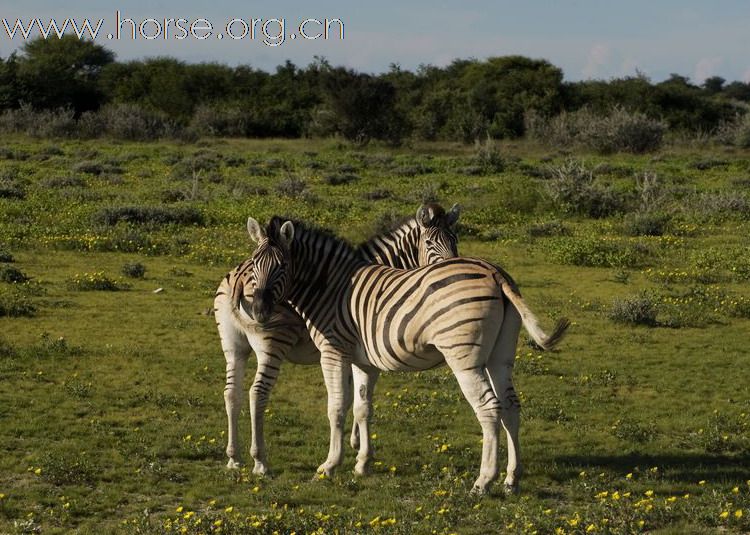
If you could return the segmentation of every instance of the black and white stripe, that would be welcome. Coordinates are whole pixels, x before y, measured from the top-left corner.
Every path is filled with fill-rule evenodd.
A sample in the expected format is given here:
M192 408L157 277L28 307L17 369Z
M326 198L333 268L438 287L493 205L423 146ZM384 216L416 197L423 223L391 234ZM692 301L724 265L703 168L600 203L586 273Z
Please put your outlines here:
M503 271L484 260L472 258L452 258L412 270L405 270L369 263L347 244L334 236L299 223L273 218L267 228L268 236L276 236L284 227L293 237L274 259L265 263L269 251L257 250L253 258L264 259L264 269L293 272L292 283L285 287L286 299L304 319L315 346L321 351L321 363L328 392L331 439L328 457L318 471L328 474L342 462L343 424L351 395L350 363L358 373L369 374L377 370L419 371L447 363L454 373L465 396L474 410L483 430L483 450L481 471L473 489L484 493L497 476L498 433L501 422L508 435L508 471L505 483L507 490L517 491L521 468L518 458L519 403L512 384L512 371L518 334L522 322L540 347L551 348L560 340L568 326L567 320L560 320L551 336L546 336L511 281ZM358 408L355 403L355 418L360 430L360 444L355 471L364 473L371 458L369 439L371 390L353 396L365 398Z
M258 244L256 254L242 263L224 277L216 293L214 304L215 315L226 362L226 384L224 393L228 422L227 456L230 469L238 467L241 461L238 433L238 422L246 364L251 350L255 352L258 364L254 380L250 390L250 406L252 433L251 454L254 460L253 473L264 474L268 471L263 433L263 416L271 390L275 384L283 361L304 364L317 364L320 360L320 353L312 342L302 320L291 307L282 301L283 288L290 284L294 272L282 268L284 255L290 253L285 245L289 241L280 224L269 236L259 226L249 224L248 231ZM391 231L370 239L356 249L357 256L370 262L409 268L416 267L428 258L435 261L456 256L457 239L453 229L460 213L457 205L447 212L436 203L420 206L416 216L405 221ZM376 375L355 371L355 385L358 391L371 391L370 381L375 381ZM359 447L359 426L354 422L351 442L354 448ZM363 400L358 399L354 406L359 407Z

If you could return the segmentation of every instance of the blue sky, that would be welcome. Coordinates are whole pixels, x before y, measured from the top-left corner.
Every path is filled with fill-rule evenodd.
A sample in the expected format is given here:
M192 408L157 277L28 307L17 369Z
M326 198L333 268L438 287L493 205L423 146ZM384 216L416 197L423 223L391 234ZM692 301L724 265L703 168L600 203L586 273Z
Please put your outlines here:
M456 58L483 58L500 55L518 54L547 59L563 69L567 80L633 75L637 69L658 81L676 71L699 83L708 76L719 75L728 79L750 81L750 0L724 0L715 3L690 0L631 0L627 2L584 0L555 1L527 0L464 1L460 2L385 0L365 2L302 1L282 0L271 2L229 0L168 2L161 0L94 1L72 0L65 2L0 0L0 18L26 20L37 17L47 21L54 16L60 23L67 17L105 19L100 43L115 51L120 60L169 55L188 61L216 61L231 64L247 64L270 71L288 58L299 65L308 65L316 54L324 56L334 65L343 65L367 72L382 72L393 62L411 70L422 64L444 65ZM313 41L287 39L280 47L270 47L256 41L211 38L204 40L107 40L106 33L113 28L117 8L127 17L140 21L147 18L207 18L220 29L231 18L287 18L287 34L294 30L295 24L307 18L340 18L345 24L345 40ZM4 57L23 43L17 36L13 41L0 32L0 54Z

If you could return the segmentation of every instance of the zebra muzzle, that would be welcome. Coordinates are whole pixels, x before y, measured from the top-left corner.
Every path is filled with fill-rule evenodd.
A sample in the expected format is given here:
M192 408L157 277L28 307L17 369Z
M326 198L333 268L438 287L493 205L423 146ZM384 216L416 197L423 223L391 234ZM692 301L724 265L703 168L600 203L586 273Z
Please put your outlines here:
M257 322L262 324L267 322L270 318L272 313L273 307L272 294L271 290L268 289L264 290L256 290L253 294L253 301L252 308L253 316Z

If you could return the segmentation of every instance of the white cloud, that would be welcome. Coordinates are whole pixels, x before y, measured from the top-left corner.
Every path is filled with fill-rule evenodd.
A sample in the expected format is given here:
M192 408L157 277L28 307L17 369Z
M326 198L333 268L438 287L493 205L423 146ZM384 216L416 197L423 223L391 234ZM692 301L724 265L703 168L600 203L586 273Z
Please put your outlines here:
M715 75L719 66L720 66L723 61L723 57L712 57L710 58L703 58L698 61L694 69L693 82L697 84L701 84L708 78Z
M590 48L587 62L582 71L584 78L591 78L599 74L600 68L606 65L610 56L610 48L607 44L601 43L596 43Z

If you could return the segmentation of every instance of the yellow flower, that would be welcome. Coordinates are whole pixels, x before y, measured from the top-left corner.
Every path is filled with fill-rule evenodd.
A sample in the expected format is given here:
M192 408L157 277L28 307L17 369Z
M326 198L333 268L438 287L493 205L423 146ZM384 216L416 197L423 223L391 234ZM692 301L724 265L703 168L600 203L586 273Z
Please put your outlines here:
M224 509L225 513L231 513L233 510L233 506L229 506Z
M369 523L369 525L374 527L375 526L380 522L380 516L376 516L376 517L372 519Z
M646 496L651 497L653 496L654 492L655 491L648 489L645 493Z
M727 519L729 515L729 513L728 511L724 511L720 513L719 517L722 519Z
M259 486L255 486L252 490L252 492L257 493L260 491L260 487Z
M596 531L597 528L595 524L589 524L586 529L587 534L588 533Z
M183 510L183 506L178 506L175 511L178 513L181 513Z
M743 513L742 509L739 509L734 512L734 514L735 518L739 519L742 518L743 514Z
M699 486L702 486L706 484L706 481L704 480L700 480L698 483Z
M626 476L626 479L632 479L633 475L632 473L628 473Z
M673 496L672 496L666 499L667 504L668 503L674 503L677 499L677 497Z
M214 523L213 525L217 527L219 527L223 524L223 520L221 519L217 519Z
M645 521L643 520L639 520L638 522L638 526L641 528L643 528L645 524Z
M6 494L2 493L0 493L0 500L4 499L6 498Z
M36 468L34 471L34 472L36 475L40 475L42 472L42 468Z
M735 486L732 490L732 492L736 494L739 493L739 487Z

